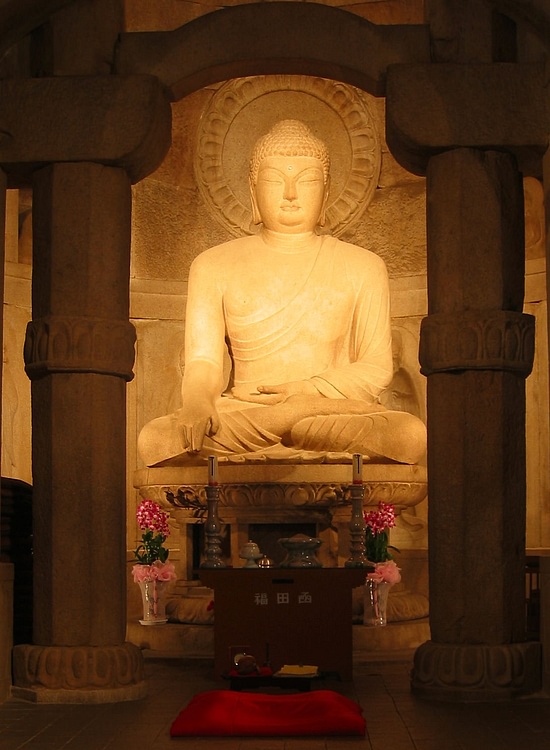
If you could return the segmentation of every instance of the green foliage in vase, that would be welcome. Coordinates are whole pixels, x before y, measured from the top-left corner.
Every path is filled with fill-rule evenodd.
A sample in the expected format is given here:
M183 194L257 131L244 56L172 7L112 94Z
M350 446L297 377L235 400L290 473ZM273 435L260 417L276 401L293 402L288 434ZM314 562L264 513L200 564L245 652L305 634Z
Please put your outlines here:
M400 551L389 544L389 529L395 526L395 510L393 505L380 502L377 510L369 511L364 514L364 518L366 526L366 535L365 542L367 559L371 562L376 563L385 562L394 558L389 550Z

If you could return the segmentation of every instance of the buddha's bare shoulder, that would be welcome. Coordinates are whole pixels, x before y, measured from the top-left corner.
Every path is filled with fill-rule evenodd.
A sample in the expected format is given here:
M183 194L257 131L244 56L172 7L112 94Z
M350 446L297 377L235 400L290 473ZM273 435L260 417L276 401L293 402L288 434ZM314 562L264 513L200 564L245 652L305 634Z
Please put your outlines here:
M225 265L231 265L237 262L245 261L249 255L253 254L259 243L257 236L253 235L240 238L233 239L202 251L193 261L193 265L203 267L215 266L218 268Z
M382 257L367 249L351 243L332 237L329 246L342 262L346 262L351 265L364 269L368 269L371 273L377 271L382 274L386 274L386 265Z

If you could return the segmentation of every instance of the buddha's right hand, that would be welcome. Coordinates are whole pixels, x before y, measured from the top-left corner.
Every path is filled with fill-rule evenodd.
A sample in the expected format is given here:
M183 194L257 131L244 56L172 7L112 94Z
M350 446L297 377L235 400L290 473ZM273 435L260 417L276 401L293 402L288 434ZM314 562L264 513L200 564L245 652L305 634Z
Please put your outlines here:
M214 435L219 430L219 417L217 411L209 404L196 403L186 408L185 406L180 410L179 424L184 448L190 452L199 452L202 448L205 437Z

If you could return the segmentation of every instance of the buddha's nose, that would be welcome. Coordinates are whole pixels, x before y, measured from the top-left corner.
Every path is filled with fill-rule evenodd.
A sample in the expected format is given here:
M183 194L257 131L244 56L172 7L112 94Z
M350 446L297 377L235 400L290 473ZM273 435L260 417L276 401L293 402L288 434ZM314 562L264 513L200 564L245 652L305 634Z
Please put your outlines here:
M283 198L288 201L294 201L297 197L297 192L295 183L292 181L286 181L285 184L283 194Z

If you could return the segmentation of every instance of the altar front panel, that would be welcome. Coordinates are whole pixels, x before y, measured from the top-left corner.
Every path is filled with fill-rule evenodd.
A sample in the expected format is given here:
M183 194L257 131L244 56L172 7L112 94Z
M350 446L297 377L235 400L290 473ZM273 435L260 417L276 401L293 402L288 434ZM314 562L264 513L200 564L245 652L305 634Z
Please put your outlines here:
M215 670L219 674L226 673L232 666L231 659L238 647L246 647L247 652L255 656L260 667L267 661L275 671L285 664L303 664L316 665L321 672L338 673L342 680L352 679L352 589L364 583L367 571L360 569L330 568L310 569L242 569L199 570L202 583L214 589Z

